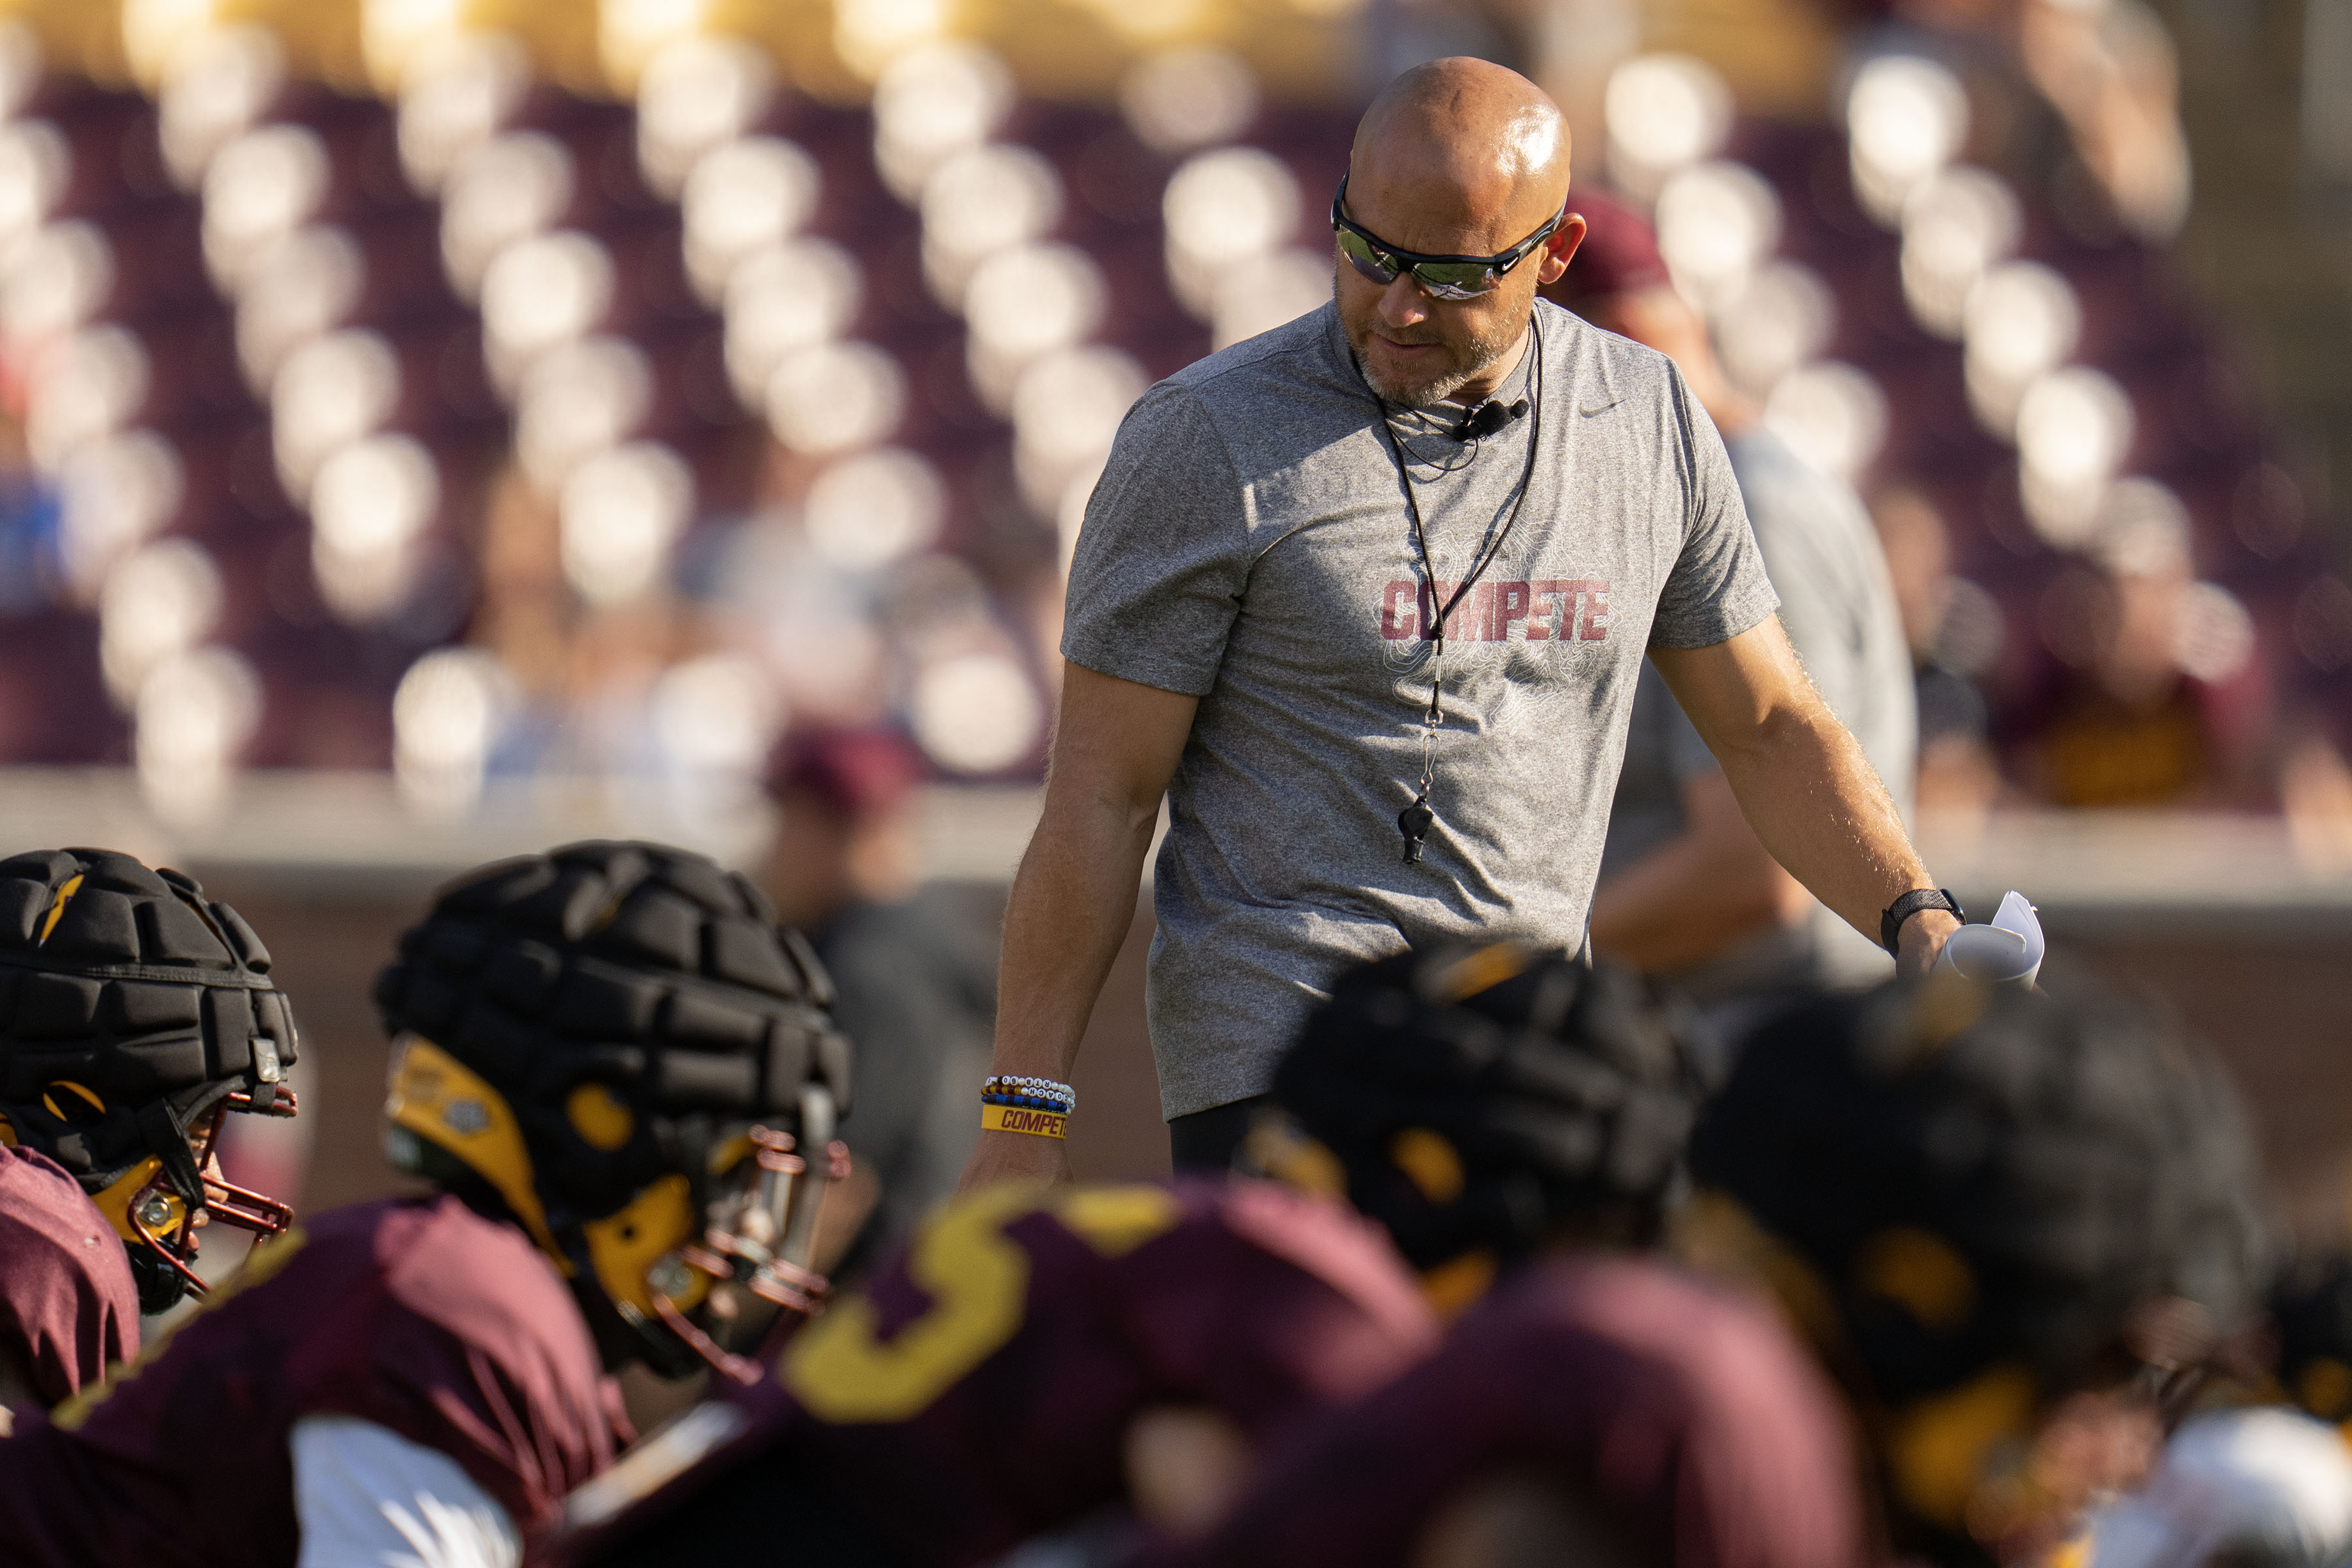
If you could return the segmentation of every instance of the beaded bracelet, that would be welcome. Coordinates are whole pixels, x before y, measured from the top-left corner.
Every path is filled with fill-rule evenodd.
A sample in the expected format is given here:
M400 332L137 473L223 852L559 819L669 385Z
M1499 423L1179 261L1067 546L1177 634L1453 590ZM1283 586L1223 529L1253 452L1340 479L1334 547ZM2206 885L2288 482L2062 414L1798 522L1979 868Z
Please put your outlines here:
M1031 1100L1057 1102L1055 1108L1066 1114L1076 1111L1076 1097L1074 1088L1066 1084L1041 1077L1016 1075L991 1075L982 1085L983 1100L992 1095L1016 1096L1022 1104Z
M1048 1097L1003 1094L982 1094L982 1104L1051 1110L1063 1114L1069 1114L1075 1110L1071 1101Z

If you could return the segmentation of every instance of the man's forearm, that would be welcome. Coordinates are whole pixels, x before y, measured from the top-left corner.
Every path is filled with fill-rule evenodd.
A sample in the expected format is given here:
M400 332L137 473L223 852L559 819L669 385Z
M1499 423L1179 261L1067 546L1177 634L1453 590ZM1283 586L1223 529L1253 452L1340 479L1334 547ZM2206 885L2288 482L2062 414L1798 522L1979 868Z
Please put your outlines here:
M1132 924L1143 857L1150 845L1157 813L1131 803L1097 799L1065 801L1049 797L1041 824L1018 869L1008 902L999 983L1000 1009L993 1058L996 1071L1067 1080L1100 988Z
M1766 719L1744 745L1725 748L1718 756L1745 815L1766 849L1820 900L1875 943L1881 912L1901 891L1935 885L1910 842L1894 801L1853 738L1816 697L1808 703L1782 708Z

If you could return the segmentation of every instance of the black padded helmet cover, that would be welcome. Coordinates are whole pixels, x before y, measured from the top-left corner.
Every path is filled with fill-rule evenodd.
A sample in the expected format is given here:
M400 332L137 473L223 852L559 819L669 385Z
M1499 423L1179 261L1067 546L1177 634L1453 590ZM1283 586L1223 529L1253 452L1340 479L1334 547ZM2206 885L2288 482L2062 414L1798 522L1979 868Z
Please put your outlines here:
M387 1033L413 1032L447 1052L505 1097L520 1128L538 1194L555 1229L614 1212L651 1181L676 1170L700 1183L692 1131L758 1121L793 1130L803 1087L820 1083L845 1114L850 1089L850 1046L831 1026L832 984L799 934L778 927L768 901L748 880L692 852L648 843L591 841L481 868L442 891L425 921L402 936L399 959L381 974L374 993ZM585 1140L566 1110L573 1092L598 1083L631 1112L632 1129L619 1147L601 1148Z
M1511 945L1438 948L1364 964L1342 975L1277 1069L1274 1096L1287 1113L1341 1162L1354 1206L1385 1225L1404 1257L1423 1270L1481 1247L1507 1258L1538 1247L1553 1230L1609 1215L1634 1214L1650 1224L1675 1178L1698 1093L1683 1039L1642 983L1628 973ZM1462 1168L1459 1194L1442 1202L1396 1160L1400 1136L1421 1130L1444 1140Z
M1758 1032L1694 1135L1690 1163L1696 1180L1727 1193L1818 1274L1878 1395L1897 1403L1958 1385L2000 1360L2018 1358L2059 1387L2118 1338L2136 1303L2168 1294L2199 1303L2223 1328L2243 1321L2267 1264L2253 1146L2234 1090L2210 1055L2149 999L2083 981L2052 983L2049 994L2029 994L1935 976L1859 995L1825 997L1784 1013ZM1950 1303L1937 1306L1905 1286L1890 1259L1923 1247L1952 1259Z
M150 1154L185 1159L187 1128L223 1097L241 1089L266 1101L298 1056L299 1044L290 1004L269 980L270 955L236 910L206 898L195 879L171 869L152 870L131 856L100 849L71 848L0 859L0 1108L22 1142L54 1159L95 1193Z

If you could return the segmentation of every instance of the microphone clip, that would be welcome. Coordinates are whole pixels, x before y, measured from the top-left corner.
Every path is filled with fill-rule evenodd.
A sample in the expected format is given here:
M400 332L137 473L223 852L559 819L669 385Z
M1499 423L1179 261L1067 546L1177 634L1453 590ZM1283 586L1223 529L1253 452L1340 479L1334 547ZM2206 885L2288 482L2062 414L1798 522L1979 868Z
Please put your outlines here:
M1455 440L1465 444L1496 434L1528 413L1529 405L1528 399L1522 397L1507 406L1490 397L1468 411L1453 434Z

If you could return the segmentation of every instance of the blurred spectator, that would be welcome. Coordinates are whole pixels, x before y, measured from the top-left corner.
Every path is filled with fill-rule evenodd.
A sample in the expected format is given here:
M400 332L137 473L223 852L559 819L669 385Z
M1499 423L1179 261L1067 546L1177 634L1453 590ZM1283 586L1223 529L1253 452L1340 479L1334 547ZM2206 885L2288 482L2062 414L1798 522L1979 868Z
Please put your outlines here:
M1898 484L1876 493L1870 508L1885 553L1912 658L1918 726L1918 752L1916 783L1917 808L1925 815L1979 816L1992 802L2000 782L1990 742L1990 707L1974 677L1998 652L2001 632L1997 606L1984 591L1952 575L1951 539L1942 517L1924 494Z
M20 614L40 607L47 591L54 593L60 587L58 555L61 504L54 488L42 480L27 460L22 422L0 414L0 615Z
M2266 673L2253 658L2243 610L2193 577L2185 522L2173 513L2151 510L2119 517L2084 557L2055 577L2042 592L2038 611L2042 636L2058 667L2005 723L2011 773L2048 803L2067 807L2150 805L2252 806L2273 803L2270 752L2273 710Z
M843 1131L856 1162L850 1190L874 1206L842 1268L851 1268L870 1247L898 1236L951 1190L979 1131L973 1100L990 1068L995 1002L992 930L976 932L918 888L912 792L921 769L912 747L889 731L822 731L789 738L778 748L769 777L778 820L762 881L784 922L808 932L838 990L835 1018L857 1048L858 1098Z
M2142 0L1889 0L1883 21L1864 34L1857 52L1863 58L1887 54L1926 55L1951 68L1968 86L1973 155L2030 186L2040 186L2063 219L2085 238L2110 236L2119 228L2154 245L2175 236L2188 212L2190 180L2188 149L2178 114L2178 59L2165 25Z
M1864 510L1849 488L1806 467L1732 385L1718 366L1703 321L1673 286L1648 222L1599 192L1571 196L1590 225L1583 247L1550 296L1601 326L1670 354L1723 437L1792 644L1830 707L1853 735L1908 818L1916 731L1908 654L1888 570ZM1889 973L1886 954L1808 895L1758 843L1720 769L1654 668L1643 666L1591 917L1594 943L1644 970L1670 973L1704 1001L1829 984L1866 985Z

